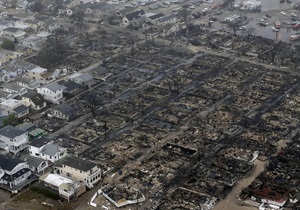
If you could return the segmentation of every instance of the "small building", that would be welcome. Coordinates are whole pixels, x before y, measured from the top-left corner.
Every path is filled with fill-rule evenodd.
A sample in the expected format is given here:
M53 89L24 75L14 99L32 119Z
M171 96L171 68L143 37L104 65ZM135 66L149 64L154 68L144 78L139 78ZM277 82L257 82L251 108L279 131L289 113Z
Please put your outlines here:
M127 27L131 24L133 20L135 20L145 15L145 14L144 10L139 10L134 12L133 12L125 15L122 20L123 25L126 27Z
M69 201L74 197L77 197L84 193L86 190L85 186L84 185L69 178L56 174L48 174L46 178L43 180L45 185L46 186L57 191L58 191L59 195L60 196L65 199Z
M42 137L42 138L37 139L29 143L29 154L32 156L36 157L49 161L53 163L64 158L67 154L67 149L58 145L55 145L51 143L52 142L47 139Z
M9 82L11 83L5 83L1 85L1 89L5 92L12 94L16 96L21 96L27 92L27 89L23 87L19 86L14 82Z
M7 110L8 114L13 114L17 117L19 118L24 116L28 114L29 112L29 111L19 100L13 99L5 99L7 100L3 100L0 104L1 108Z
M94 77L91 75L87 73L76 73L72 75L69 78L69 80L73 81L78 84L82 86L89 86L89 87L93 85L94 83Z
M47 133L46 131L42 130L43 129L37 127L35 124L28 122L24 122L24 123L17 125L16 126L16 127L26 131L28 132L29 140L31 141L35 139L40 138Z
M3 34L1 35L12 41L16 40L15 39L19 40L25 37L26 31L25 33L22 29L14 27L11 27L3 29L1 33Z
M16 154L25 149L28 147L28 132L24 130L8 125L0 129L0 149L1 149L5 150L14 154Z
M22 76L24 77L16 77L14 81L16 84L22 87L26 88L30 90L34 90L38 87L41 86L41 82L37 81L38 80L31 79L27 77Z
M96 163L78 158L74 157L67 157L61 161L54 166L54 168L57 173L62 175L84 183L87 187L92 188L101 178L101 174L102 174L101 170L97 165Z
M18 157L21 160L25 161L28 165L32 172L36 173L40 173L44 171L45 169L49 167L48 161L43 160L39 158L31 156L27 154L23 154Z
M158 25L158 21L165 16L164 15L163 13L157 13L159 14L155 14L147 17L146 20L151 23L155 25Z
M63 87L57 83L51 83L37 88L37 92L41 94L44 98L46 100L52 103L56 103L56 104L63 100Z
M172 15L162 17L162 18L157 21L157 25L164 25L172 23L175 23L177 20L177 16L172 14Z
M49 114L53 116L54 117L62 119L69 121L75 119L76 117L76 113L75 109L71 106L67 104L61 104L57 105L51 109Z
M62 80L63 81L59 81L58 84L62 86L63 86L63 93L71 94L77 92L79 89L80 91L80 88L81 86L75 82L70 80L66 81Z
M14 99L9 99L2 101L0 104L1 108L3 108L7 110L8 112L8 114L13 114L17 117L19 118L23 117L29 113L29 109L25 106L23 105L21 101Z
M19 192L23 187L29 184L35 180L36 180L36 176L32 175L32 173L27 163L17 158L12 158L7 156L1 155L0 156L0 187L15 193Z
M29 79L36 80L40 80L40 81L44 79L40 76L44 74L47 73L47 69L40 67L34 67L33 69L27 70L27 76Z
M42 95L38 93L33 91L30 91L23 95L22 96L22 103L27 107L36 110L40 110L46 107L46 102Z

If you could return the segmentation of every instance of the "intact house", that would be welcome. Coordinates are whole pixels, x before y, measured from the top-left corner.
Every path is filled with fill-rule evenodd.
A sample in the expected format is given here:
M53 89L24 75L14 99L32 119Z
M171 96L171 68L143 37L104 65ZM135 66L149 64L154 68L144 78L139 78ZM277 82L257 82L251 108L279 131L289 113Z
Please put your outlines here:
M27 131L28 133L29 141L31 141L35 139L40 138L44 135L46 134L46 132L40 128L38 128L35 124L28 122L24 122L24 123L16 125L16 127Z
M8 50L2 49L0 49L0 67L3 63L10 62L8 61L13 60L19 58L22 54L23 53Z
M57 105L52 108L51 109L48 114L50 116L57 117L55 118L63 119L68 121L72 120L76 118L76 110L71 106L67 104L60 104L58 105Z
M9 82L11 83L3 83L0 88L5 92L9 93L15 96L20 96L24 95L27 91L27 89L23 87L19 86L13 82Z
M74 10L73 11L77 10L81 10L83 11L85 15L91 15L95 17L102 17L107 15L110 13L114 12L116 8L115 5L108 5L107 3L103 2L99 3L95 2L87 2L87 3L78 5L72 9Z
M16 154L25 149L28 147L28 132L24 130L8 125L0 129L0 149L6 150L8 152L12 152L10 153Z
M17 66L12 65L12 63L8 63L7 65L3 66L2 65L3 72L4 72L10 76L12 78L14 78L18 76L23 74L24 73L22 69L20 68L15 67Z
M43 96L45 100L46 100L52 103L57 104L63 100L63 87L60 85L56 83L51 83L37 88L37 92Z
M11 61L9 65L13 66L17 69L21 69L23 73L24 72L28 72L27 71L35 68L36 66L36 65L22 59L13 59L15 60Z
M88 188L92 188L101 178L101 170L97 165L96 163L78 158L74 157L67 157L55 165L54 164L54 168L55 172L64 176L69 177L80 182L84 183Z
M67 149L58 145L55 145L53 144L48 140L42 137L43 138L36 139L33 141L29 143L29 154L32 156L40 158L44 160L49 161L53 163L60 160L66 156L67 154Z
M158 21L165 16L164 15L163 13L159 13L157 14L151 15L146 17L146 21L152 23L153 25L157 25L159 24Z
M64 80L60 80L62 81L58 81L58 84L62 86L63 86L63 93L71 94L75 93L80 90L80 88L81 86L75 82L70 80L66 81Z
M122 20L123 25L126 27L128 27L132 22L132 21L136 20L141 17L145 15L145 14L144 10L140 10L133 12L125 15Z
M1 31L2 36L12 41L15 41L15 39L19 40L24 38L26 33L22 29L14 27L8 27L10 28L6 28Z
M24 186L29 185L32 181L36 180L36 176L32 175L32 173L27 163L26 162L19 159L6 156L2 155L0 155L0 187L15 193L19 192Z
M2 101L0 104L1 108L3 108L7 110L8 112L8 114L13 114L18 118L20 118L28 114L29 113L29 109L25 106L23 105L21 101L14 99L9 99Z
M34 90L38 87L42 85L41 84L39 81L32 79L22 76L24 77L19 76L14 79L14 82L21 87L22 87L26 88L30 90Z
M69 77L69 80L73 81L78 84L82 86L86 86L90 87L94 84L95 80L94 82L94 77L91 75L87 73L75 73Z
M25 106L34 110L40 110L46 107L46 102L42 95L38 93L33 91L30 91L23 95L22 96L22 102Z
M51 73L47 71L47 69L40 67L36 67L30 70L27 70L27 77L34 80L38 80L39 82L44 84L49 83L52 79L52 75Z
M175 23L177 20L177 16L172 14L172 15L162 17L162 18L157 21L157 25L166 25L171 23Z
M40 173L44 171L45 169L49 167L48 161L43 160L39 158L31 156L28 154L21 154L21 155L17 157L22 160L27 162L28 165L32 172L36 173Z
M48 174L44 180L44 185L54 190L58 191L60 197L61 197L69 201L73 198L76 198L85 192L86 192L86 188L85 185L82 184L69 178L56 174Z

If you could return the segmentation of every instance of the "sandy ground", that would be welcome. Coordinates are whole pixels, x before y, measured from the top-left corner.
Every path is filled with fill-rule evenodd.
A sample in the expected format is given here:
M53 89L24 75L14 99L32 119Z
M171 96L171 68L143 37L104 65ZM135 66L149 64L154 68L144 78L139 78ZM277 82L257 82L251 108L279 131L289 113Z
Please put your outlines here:
M218 203L214 209L215 210L253 210L258 208L246 206L241 206L237 205L237 195L241 193L241 191L251 184L251 183L265 168L268 163L267 161L263 162L258 160L257 159L254 163L255 168L254 166L253 170L250 175L246 178L239 181L232 190L230 194L228 194L226 198L222 201Z

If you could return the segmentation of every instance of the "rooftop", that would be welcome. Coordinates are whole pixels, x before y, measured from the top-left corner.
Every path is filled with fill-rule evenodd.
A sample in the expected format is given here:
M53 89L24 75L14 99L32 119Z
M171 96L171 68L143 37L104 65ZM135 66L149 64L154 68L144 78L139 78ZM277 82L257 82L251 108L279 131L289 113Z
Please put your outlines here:
M25 162L21 160L16 158L13 158L3 155L0 154L0 168L4 170L10 171L15 168L18 164Z
M16 137L26 133L27 131L14 127L10 125L8 125L0 129L0 135L7 137L12 139Z
M74 157L68 157L64 159L60 162L63 165L69 166L69 167L77 169L83 171L88 171L94 168L97 164L90 161L89 161Z

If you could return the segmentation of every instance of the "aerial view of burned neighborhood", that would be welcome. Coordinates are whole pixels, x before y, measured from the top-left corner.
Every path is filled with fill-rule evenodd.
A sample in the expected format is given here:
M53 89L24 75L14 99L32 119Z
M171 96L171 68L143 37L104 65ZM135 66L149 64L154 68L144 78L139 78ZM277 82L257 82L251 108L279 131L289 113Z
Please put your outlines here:
M31 0L0 0L0 209L7 210L227 210L300 210L300 0Z

